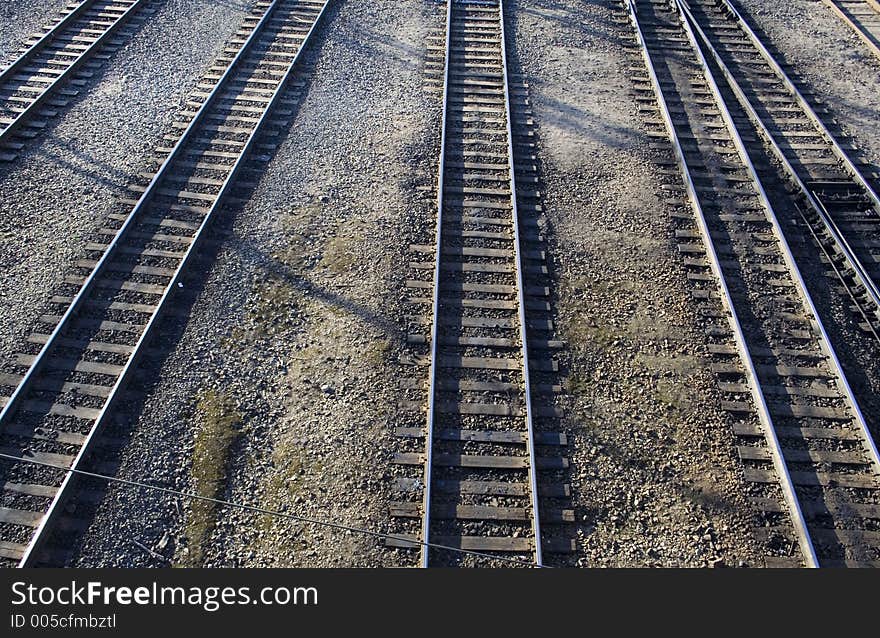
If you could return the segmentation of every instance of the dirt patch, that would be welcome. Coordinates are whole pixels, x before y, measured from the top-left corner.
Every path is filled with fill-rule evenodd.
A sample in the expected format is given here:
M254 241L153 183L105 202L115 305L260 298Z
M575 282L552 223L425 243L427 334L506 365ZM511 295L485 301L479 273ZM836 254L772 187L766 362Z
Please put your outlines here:
M196 421L200 424L195 434L190 473L190 482L194 494L211 499L221 499L226 486L227 472L235 442L239 438L242 415L235 408L231 399L208 389L200 398L196 406ZM204 544L216 525L217 505L211 501L194 499L189 502L185 527L186 545L180 549L179 564L183 566L198 567L202 565L204 554Z

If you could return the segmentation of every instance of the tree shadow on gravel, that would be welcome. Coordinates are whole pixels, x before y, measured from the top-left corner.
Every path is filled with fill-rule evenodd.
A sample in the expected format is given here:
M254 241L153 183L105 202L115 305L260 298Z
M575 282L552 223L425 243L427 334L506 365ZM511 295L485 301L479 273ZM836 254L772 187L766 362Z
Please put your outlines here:
M529 14L546 20L553 21L558 27L577 29L578 32L607 42L616 45L618 38L613 27L605 30L586 25L587 7L597 7L609 10L621 6L620 0L583 0L577 3L581 10L573 13L569 4L551 0L533 0L529 3L537 6L519 7L519 0L508 1L505 10L506 22L510 22L512 17L516 17L519 14Z
M361 39L356 42L349 42L345 45L359 56L370 57L381 59L390 57L393 61L412 69L421 68L423 60L423 46L414 46L407 43L398 38L389 39L387 35L363 25L360 29Z
M600 104L601 108L597 110L588 110L575 102L550 96L540 88L545 84L540 78L530 76L523 71L523 59L529 57L528 44L522 47L522 39L526 36L514 37L518 33L528 33L528 23L535 19L552 21L563 31L572 30L571 40L582 44L566 45L568 49L586 50L587 43L597 39L606 44L608 48L620 49L626 43L621 37L620 29L611 20L612 7L616 2L596 0L579 4L579 9L573 13L565 3L546 0L538 3L538 8L527 7L521 8L519 0L513 0L508 3L505 13L505 23L507 34L508 67L511 74L520 75L523 81L532 85L538 95L532 95L539 103L535 105L535 120L544 127L560 129L568 134L588 140L592 139L611 149L627 149L642 136L639 130L621 126L609 120L607 112L615 112L614 105ZM606 28L602 29L587 25L597 22L597 16L589 12L589 7L606 9ZM575 97L574 92L569 92L569 96ZM539 44L555 44L546 41ZM533 34L532 39L539 37ZM627 101L626 108L631 106Z
M376 314L364 306L308 279L288 265L247 242L242 242L229 248L239 254L244 261L256 265L265 272L277 277L293 287L303 295L349 313L383 332L396 342L401 342L406 339L404 332L393 318Z
M201 0L205 3L238 11L246 10L253 6L256 2L256 0Z
M115 167L108 162L98 160L93 153L72 149L66 149L67 157L45 148L34 149L34 153L42 162L45 158L47 164L51 163L87 177L90 181L101 185L120 194L124 192L125 186L134 180L132 175Z

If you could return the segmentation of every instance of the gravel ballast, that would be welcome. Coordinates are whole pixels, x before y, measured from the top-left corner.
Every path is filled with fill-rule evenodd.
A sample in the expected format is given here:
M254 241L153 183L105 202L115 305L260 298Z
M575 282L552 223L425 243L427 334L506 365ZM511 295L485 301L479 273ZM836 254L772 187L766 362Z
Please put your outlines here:
M554 271L561 336L569 343L568 378L573 500L576 512L581 566L676 566L761 565L750 527L751 517L727 415L720 410L702 335L694 329L697 324L684 272L676 254L672 226L661 200L661 179L648 154L649 140L644 133L629 92L628 66L619 36L630 28L612 23L612 9L623 8L619 2L517 0L506 5L514 39L513 60L530 87L536 126Z
M289 95L299 97L274 151L251 163L240 179L254 184L221 214L126 398L120 403L108 446L94 467L127 479L379 533L399 529L388 513L392 492L401 377L427 375L406 348L410 243L432 243L441 107L439 93L424 90L426 48L444 24L442 2L334 1L303 58ZM566 346L559 359L565 376L564 406L577 551L567 564L582 567L727 567L764 565L729 416L723 410L665 199L662 176L631 91L630 25L620 22L621 0L506 0L510 69L529 86L551 274L554 322ZM9 164L0 164L0 270L0 362L10 362L49 298L128 183L141 171L201 75L237 28L254 0L166 0L62 112ZM85 567L414 567L418 553L385 548L381 538L226 506L194 507L192 500L111 483L99 499L93 491L77 505L82 532L67 565ZM826 6L797 0L784 7L756 0L739 0L811 83L874 162L880 157L878 80L860 70L871 63ZM40 25L4 18L28 14L23 5L0 9L3 54ZM817 45L793 33L795 28L816 36Z
M53 288L72 268L72 263L80 257L90 234L105 224L106 214L115 198L124 195L124 187L133 181L137 172L147 170L147 158L181 107L183 100L240 22L251 0L234 0L222 3L206 3L199 0L172 0L152 4L157 8L114 55L105 68L99 70L69 106L60 110L38 137L27 141L15 162L0 165L0 269L5 273L0 282L0 361L8 361L44 309Z
M820 101L832 111L844 134L856 141L863 159L876 166L880 166L880 63L864 43L827 5L811 0L793 0L789 2L767 2L763 0L736 0L735 5L752 26L758 26L778 53L784 57L779 61L785 64L813 89Z
M422 69L428 24L436 18L434 7L418 5L403 13L393 1L352 0L332 5L304 61L304 99L294 113L288 135L259 178L259 186L235 218L233 228L208 276L178 345L156 375L162 380L148 395L139 417L132 425L133 441L122 453L121 477L146 476L184 490L194 489L194 434L209 426L212 416L200 407L209 393L226 401L239 433L229 452L222 498L355 527L387 530L388 471L393 448L391 415L396 409L397 357L402 341L400 318L408 234L429 212L413 183L414 175L432 175L437 111L422 90ZM191 564L195 555L206 566L375 566L413 563L414 554L390 552L375 538L224 508L215 513L215 525L198 544L192 528L193 508L160 495L135 493L122 487L110 490L74 562L80 566ZM143 551L134 541L152 548L162 560Z
M18 57L20 49L25 46L25 42L31 35L35 35L59 17L66 4L70 3L66 0L18 0L3 2L0 6L0 69L8 65Z

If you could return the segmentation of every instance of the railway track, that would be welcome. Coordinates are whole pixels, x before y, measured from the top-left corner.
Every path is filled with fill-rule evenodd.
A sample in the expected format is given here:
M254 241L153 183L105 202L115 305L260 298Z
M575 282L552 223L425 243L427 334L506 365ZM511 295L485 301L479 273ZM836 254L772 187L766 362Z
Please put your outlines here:
M849 145L838 141L819 113L825 110L813 108L749 26L726 0L689 0L682 3L683 10L692 22L700 42L720 69L744 111L743 117L751 121L804 199L795 217L804 221L840 272L842 282L863 322L862 327L880 341L880 199L874 187L876 174L863 169L848 151Z
M86 247L87 257L77 263L29 339L29 348L17 356L12 373L0 375L0 449L3 453L66 468L80 469L95 445L117 399L144 352L161 313L169 307L208 225L234 187L244 185L239 177L254 150L272 151L271 137L285 128L295 96L289 89L299 57L312 36L330 0L275 0L259 2L191 96L187 110L157 151L152 170L131 187L131 198L122 200L104 228ZM63 517L64 503L75 489L73 474L50 467L0 460L2 503L0 510L0 558L9 565L34 566L54 525Z
M875 0L822 0L826 5L865 43L874 56L880 60L880 4Z
M627 0L626 5L647 71L635 84L642 100L655 99L660 118L651 120L651 135L671 139L674 156L666 162L676 182L668 185L683 202L675 214L679 249L693 285L725 409L730 413L751 501L759 518L756 535L763 540L768 566L879 566L880 462L866 422L783 233L779 217L797 215L797 201L783 192L771 192L781 186L761 177L752 157L760 138L739 129L746 116L731 109L698 43L699 36L683 2ZM731 48L731 58L745 66L749 47L730 29L720 39ZM789 112L787 90L768 93L783 99L779 109L768 103L766 111L780 127ZM729 14L722 10L705 19L713 29L728 26ZM751 75L755 84L773 85L775 71ZM748 57L759 70L766 63ZM688 2L696 16L695 1Z
M419 478L399 478L399 490L423 498L392 503L392 515L419 522L412 540L543 565L546 553L574 551L572 541L547 528L573 520L573 512L562 507L569 488L559 479L568 462L557 452L566 442L565 435L552 429L558 415L551 398L560 387L540 382L542 374L556 369L547 352L561 344L553 341L546 282L546 268L535 218L537 193L517 186L536 179L515 165L517 108L528 104L509 82L504 27L504 6L497 0L451 0L447 5L446 28L437 70L442 80L443 108L435 244L410 247L423 261L413 262L414 278L407 283L413 304L432 313L413 316L408 340L427 349L428 377L406 384L416 397L410 406L426 421L397 429L398 437L425 443L422 451L397 454L395 463L423 470ZM483 558L422 545L420 566L477 566ZM389 546L418 546L389 539Z
M107 49L121 44L117 37L120 29L148 4L150 0L85 0L70 8L56 23L30 39L27 48L8 66L0 74L0 161L12 161L23 145L20 139L36 136L36 131L46 126L46 118L56 116L58 108L63 108L92 74L91 69L100 67L101 61L109 57Z

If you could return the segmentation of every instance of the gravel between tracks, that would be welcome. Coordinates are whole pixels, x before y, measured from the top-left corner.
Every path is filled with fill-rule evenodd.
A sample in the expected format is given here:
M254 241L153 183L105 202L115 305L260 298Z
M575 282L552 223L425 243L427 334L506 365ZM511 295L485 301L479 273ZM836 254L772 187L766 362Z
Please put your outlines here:
M786 61L816 92L817 96L833 111L844 132L859 143L864 159L880 167L880 63L858 36L823 3L812 0L792 0L788 2L769 2L765 0L736 0L735 4L754 27L759 26Z
M161 369L161 382L147 397L133 441L123 454L122 477L149 476L184 489L192 489L193 436L210 418L200 407L208 393L222 397L240 416L240 436L230 452L224 498L353 526L384 529L388 524L386 481L392 450L390 414L396 411L396 355L401 349L400 321L409 234L431 214L412 179L434 174L436 114L421 88L427 23L434 18L434 8L420 4L405 13L391 0L351 0L333 4L306 60L307 89L287 137L261 177L258 188L239 214L197 301L180 343ZM414 555L386 551L377 539L225 509L217 513L218 524L201 545L207 566L374 566L412 563ZM120 487L104 501L76 561L80 565L163 565L133 544L135 539L175 562L190 565L196 550L191 530L192 511L158 495L135 494Z
M691 566L761 564L750 528L751 517L726 415L720 410L703 338L698 332L682 266L675 254L672 227L661 202L661 180L648 155L648 138L643 134L629 90L628 67L618 35L624 27L613 26L611 11L623 6L616 1L516 0L507 5L515 30L515 55L533 99L547 215L559 297L556 303L562 337L570 344L568 385L572 403L568 424L572 441L572 483L582 557L577 561L584 566Z
M442 26L437 8L421 2L408 13L389 0L348 0L334 5L310 55L306 94L289 131L222 245L178 342L160 369L147 372L161 380L131 412L132 443L122 452L120 476L191 490L194 437L215 415L204 408L207 396L220 396L240 431L225 468L224 498L377 530L386 527L392 425L402 336L408 239L430 230L433 204L421 189L435 180L438 100L423 93L421 72L428 27ZM568 420L582 566L760 565L727 416L718 408L717 393L662 199L661 182L631 98L625 60L611 14L617 0L513 0L507 3L515 63L531 86L554 272L561 334L571 345L566 362L573 415ZM94 88L39 139L13 169L0 168L5 237L14 258L0 265L28 275L20 291L9 276L0 283L4 311L0 355L5 359L32 319L11 308L30 308L65 271L81 240L134 172L178 108L186 89L240 20L241 13L224 5L169 0L161 12L169 21L144 29L117 56ZM223 509L202 545L205 566L382 566L414 564L413 553L386 551L375 539ZM101 505L73 564L85 566L154 566L191 561L194 540L187 538L188 504L114 485ZM170 51L149 46L159 34L205 24L205 33ZM102 103L110 116L85 116L90 99ZM102 155L67 166L72 151ZM51 161L58 181L45 188L45 162ZM145 87L136 97L122 90L131 78ZM100 143L103 130L114 130L113 138ZM47 209L45 191L58 198Z
M250 0L205 3L200 0L166 0L154 4L158 9L95 75L68 107L60 110L37 139L28 140L15 163L0 164L0 249L0 324L0 361L8 361L43 308L52 288L72 269L71 264L80 257L88 236L105 223L105 213L138 171L147 170L145 158L181 107L182 101L242 18Z
M800 0L784 5L748 0L737 0L737 4L752 25L760 28L763 37L801 79L801 84L806 83L832 112L843 133L856 142L858 158L880 168L880 62L870 54L862 41L823 3ZM819 249L811 241L803 244L797 240L806 232L801 228L787 229L797 259L865 418L876 439L880 434L880 361L875 340L866 336L857 326L858 321L849 309L850 300L834 291L838 282L825 276L826 271L815 259Z
M69 4L67 0L43 0L35 1L18 0L14 2L8 1L0 4L0 69L11 63L17 56L19 48L23 46L28 37L46 26L59 16L65 5Z

